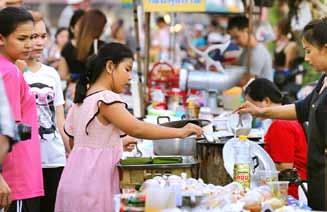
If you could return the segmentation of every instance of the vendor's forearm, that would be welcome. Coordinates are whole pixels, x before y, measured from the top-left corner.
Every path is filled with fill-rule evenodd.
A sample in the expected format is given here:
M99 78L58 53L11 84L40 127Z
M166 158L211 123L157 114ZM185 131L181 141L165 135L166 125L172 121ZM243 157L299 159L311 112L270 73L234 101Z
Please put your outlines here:
M266 118L276 119L293 120L297 118L296 114L295 105L293 104L289 104L291 105L287 105L270 107L263 108L260 116Z
M294 165L293 163L275 163L276 167L277 170L280 171L287 169L291 169L295 166Z

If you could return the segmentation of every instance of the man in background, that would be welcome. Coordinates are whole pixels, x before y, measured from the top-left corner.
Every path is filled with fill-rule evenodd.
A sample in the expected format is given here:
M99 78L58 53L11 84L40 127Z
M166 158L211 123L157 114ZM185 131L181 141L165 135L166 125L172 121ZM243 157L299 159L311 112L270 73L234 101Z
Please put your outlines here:
M240 86L244 86L248 83L251 78L265 78L272 81L273 79L272 59L270 54L264 45L258 42L253 34L249 34L249 21L247 17L243 16L238 16L230 19L228 25L228 29L227 27L228 32L234 40L236 44L243 48L243 51L239 59L238 64L247 67L248 63L249 51L250 53L250 70L244 74L239 84Z

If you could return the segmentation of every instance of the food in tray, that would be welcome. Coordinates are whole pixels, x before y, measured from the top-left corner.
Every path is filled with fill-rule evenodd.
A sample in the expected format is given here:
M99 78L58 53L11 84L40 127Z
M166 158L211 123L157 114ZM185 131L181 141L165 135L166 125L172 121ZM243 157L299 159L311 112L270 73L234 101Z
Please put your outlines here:
M153 161L154 160L150 157L127 157L127 158L120 161L120 164L125 165L134 165L151 164Z
M183 162L183 158L181 157L176 157L170 156L172 157L154 157L153 160L153 164L172 164L181 163Z
M154 164L175 164L184 162L182 157L174 156L167 156L165 157L127 157L126 159L122 159L120 162L121 165L137 165Z

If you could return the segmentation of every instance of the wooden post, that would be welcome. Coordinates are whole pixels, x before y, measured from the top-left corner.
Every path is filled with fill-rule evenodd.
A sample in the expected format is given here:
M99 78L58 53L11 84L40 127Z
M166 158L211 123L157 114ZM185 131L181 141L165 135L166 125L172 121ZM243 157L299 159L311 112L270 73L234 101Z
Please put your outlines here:
M150 60L150 53L151 41L150 24L151 14L150 12L146 12L145 15L145 36L144 43L145 41L144 52L144 59L145 57L144 66L144 74L145 88L146 92L144 92L145 96L145 97L148 101L148 98L146 98L150 95L147 95L148 91L146 86L147 86L148 79L148 75Z
M139 24L137 8L138 8L137 0L133 0L133 5L134 23L135 32L136 44L136 53L135 51L137 67L138 83L138 87L140 100L140 106L141 116L142 118L145 114L144 97L144 92L142 80L143 76L142 72L141 59L140 39L139 28Z
M136 55L137 69L138 76L138 80L141 84L142 80L142 71L140 58L140 39L139 28L137 8L137 0L135 0L133 1L133 5L134 23L135 32L136 46L136 51L135 53Z
M247 72L250 73L252 55L251 54L251 50L250 43L253 30L253 6L254 8L253 0L248 0L247 2L248 18L249 22L248 29L248 36L247 53Z

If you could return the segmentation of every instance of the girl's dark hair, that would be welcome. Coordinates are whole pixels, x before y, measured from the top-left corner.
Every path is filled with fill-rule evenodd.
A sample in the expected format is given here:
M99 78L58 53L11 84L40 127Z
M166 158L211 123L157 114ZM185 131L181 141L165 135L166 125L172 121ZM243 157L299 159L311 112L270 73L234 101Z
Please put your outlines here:
M291 41L294 37L293 34L291 30L291 26L290 21L288 18L282 18L277 24L278 29L282 35L287 36Z
M79 9L74 12L72 17L71 17L68 29L69 31L69 38L72 39L74 38L74 33L72 32L72 28L74 28L76 24L84 14L85 12L84 10L80 9Z
M327 45L327 17L320 19L311 21L309 24L307 24L303 30L303 36L304 40L315 46L319 48L322 48L326 43Z
M103 45L99 50L98 54L91 56L88 60L86 67L86 73L82 74L78 82L77 82L75 94L74 103L81 104L86 97L87 87L92 84L96 82L96 81L104 70L107 62L110 60L116 66L124 60L129 58L133 60L133 53L126 45L118 43L109 43Z
M1 10L0 11L0 34L6 37L15 31L19 24L25 23L30 21L34 23L33 18L31 14L26 9L19 7L21 8L12 7L8 7Z
M58 28L55 34L55 39L57 39L57 36L62 32L68 30L66 27L61 27L59 28Z
M281 93L277 86L274 83L267 79L262 78L258 78L251 82L246 88L244 92L245 97L247 94L252 100L257 101L262 101L266 98L269 98L273 103L282 104L289 104L290 102L289 98Z

